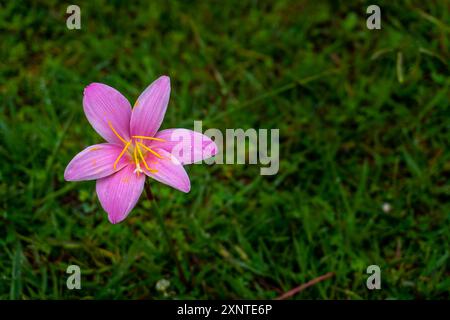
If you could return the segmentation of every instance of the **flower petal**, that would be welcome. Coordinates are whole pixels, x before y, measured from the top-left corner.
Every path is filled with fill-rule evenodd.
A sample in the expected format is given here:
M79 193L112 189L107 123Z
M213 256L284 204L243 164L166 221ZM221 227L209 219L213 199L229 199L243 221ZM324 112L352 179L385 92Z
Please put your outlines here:
M85 88L83 101L84 111L88 120L95 130L108 142L123 145L123 141L116 135L118 134L125 140L130 140L130 130L131 106L127 99L118 91L111 87L101 83L92 83Z
M98 197L103 208L108 214L109 221L114 224L118 223L124 220L136 204L143 190L146 175L133 173L134 169L134 166L128 165L117 173L102 179L97 180L96 189Z
M217 154L218 148L214 141L213 141L208 137L198 132L181 128L179 129L169 129L158 132L155 137L165 140L164 142L158 141L148 141L147 143L149 147L156 148L160 148L166 150L179 160L182 165L191 164L211 157Z
M167 107L170 95L170 79L166 76L161 76L145 89L143 93L140 95L135 104L132 113L130 126L132 135L139 135L153 137L159 128L163 120Z
M119 156L123 148L114 144L104 143L102 144L93 145L86 148L74 157L67 166L64 173L64 177L66 181L71 181L90 180L102 178L110 175L126 166L128 162L127 156L125 154L118 162L114 170L114 163Z
M145 156L148 166L153 170L157 170L157 172L152 172L148 170L145 167L141 169L150 177L160 182L170 186L176 189L186 193L190 191L190 181L188 176L185 170L182 165L175 157L171 157L171 154L165 150L156 148L153 150L163 157L163 160L149 153Z

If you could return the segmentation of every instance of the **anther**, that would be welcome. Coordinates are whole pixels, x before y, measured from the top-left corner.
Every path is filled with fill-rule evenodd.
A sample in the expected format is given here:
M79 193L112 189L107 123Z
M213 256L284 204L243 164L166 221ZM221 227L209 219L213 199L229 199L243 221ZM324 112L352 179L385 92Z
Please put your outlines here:
M112 125L111 121L108 121L108 124L111 129L118 138L125 144L128 142L120 136L117 132Z
M137 135L135 136L131 136L134 138L149 140L159 141L161 142L165 142L166 140L159 138L145 136L141 136Z

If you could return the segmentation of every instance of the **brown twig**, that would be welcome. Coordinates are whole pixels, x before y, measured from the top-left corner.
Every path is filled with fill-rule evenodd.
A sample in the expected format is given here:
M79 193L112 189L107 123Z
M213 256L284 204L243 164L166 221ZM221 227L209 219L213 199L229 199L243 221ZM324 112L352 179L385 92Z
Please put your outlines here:
M313 279L308 282L288 291L275 299L276 300L283 300L289 298L311 286L315 285L315 284L330 278L334 276L335 274L334 272L330 272L323 275Z

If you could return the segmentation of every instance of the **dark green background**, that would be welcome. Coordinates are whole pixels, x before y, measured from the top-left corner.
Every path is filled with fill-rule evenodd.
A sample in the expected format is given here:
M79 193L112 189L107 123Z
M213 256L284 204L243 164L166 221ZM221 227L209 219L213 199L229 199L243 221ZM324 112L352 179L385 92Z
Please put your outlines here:
M371 3L363 1L240 1L102 1L76 2L81 8L82 30L66 29L67 3L56 1L6 1L0 5L0 299L111 298L274 298L288 290L330 271L336 275L299 293L294 299L378 299L449 298L449 237L450 233L449 178L449 13L447 1L381 1L382 30L366 29L366 8ZM88 124L82 109L82 89L91 82L102 82L117 88L132 102L149 83L164 73L172 78L172 94L163 127L193 127L193 120L204 120L203 128L280 128L280 170L276 176L260 176L258 165L196 165L187 167L193 189L187 195L155 182L151 183L186 280L181 281L151 203L144 196L127 219L121 224L111 226L96 197L94 182L64 182L63 172L70 159L83 148L102 140ZM382 290L370 291L365 287L367 266L374 264L381 266ZM82 271L82 291L68 291L66 269L69 264L78 264ZM156 283L163 278L171 282L165 291L156 290ZM392 210L384 213L382 203L390 203Z

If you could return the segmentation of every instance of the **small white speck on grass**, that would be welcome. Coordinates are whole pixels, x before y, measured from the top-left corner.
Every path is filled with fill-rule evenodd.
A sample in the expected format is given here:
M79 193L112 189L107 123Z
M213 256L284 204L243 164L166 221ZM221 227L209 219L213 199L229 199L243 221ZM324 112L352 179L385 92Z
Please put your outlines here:
M169 281L165 279L161 279L157 281L156 286L156 290L160 292L164 292L165 293L170 285L170 281Z
M384 204L383 202L382 209L385 213L389 213L392 209L392 207L389 203L385 202Z

